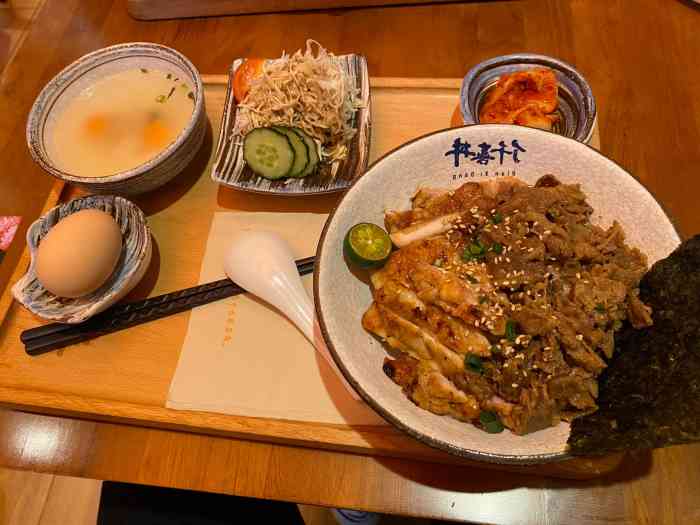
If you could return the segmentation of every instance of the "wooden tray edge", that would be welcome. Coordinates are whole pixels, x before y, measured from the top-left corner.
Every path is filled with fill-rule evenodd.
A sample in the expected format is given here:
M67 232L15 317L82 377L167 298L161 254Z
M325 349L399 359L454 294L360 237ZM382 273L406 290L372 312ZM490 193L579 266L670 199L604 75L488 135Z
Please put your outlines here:
M390 426L371 426L357 427L235 416L205 412L183 411L119 401L89 398L73 395L0 387L0 407L27 412L177 431L181 431L253 441L366 455L494 470L504 470L521 474L581 480L591 479L613 472L623 460L624 453L597 458L575 458L560 462L535 465L514 465L487 463L460 458L426 446ZM320 427L326 437L319 440ZM307 434L312 427L313 440ZM288 435L297 435L297 439L290 439ZM21 402L12 401L21 397Z

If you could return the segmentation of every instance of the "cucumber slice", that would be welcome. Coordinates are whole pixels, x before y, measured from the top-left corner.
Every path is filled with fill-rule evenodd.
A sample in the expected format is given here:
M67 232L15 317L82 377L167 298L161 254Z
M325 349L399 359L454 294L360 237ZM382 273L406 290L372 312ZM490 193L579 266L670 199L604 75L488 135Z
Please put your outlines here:
M282 126L273 126L274 130L286 135L295 151L295 161L292 169L287 176L292 177L299 177L300 175L305 169L309 161L309 155L308 148L301 136L297 133L295 129Z
M302 137L307 146L309 154L309 161L305 169L298 177L305 177L309 175L315 171L319 163L319 158L317 146L316 142L305 132L302 130L294 127L294 131Z
M295 151L287 135L270 128L255 128L245 136L243 147L244 159L255 173L269 179L279 179L288 175L293 169L295 162Z

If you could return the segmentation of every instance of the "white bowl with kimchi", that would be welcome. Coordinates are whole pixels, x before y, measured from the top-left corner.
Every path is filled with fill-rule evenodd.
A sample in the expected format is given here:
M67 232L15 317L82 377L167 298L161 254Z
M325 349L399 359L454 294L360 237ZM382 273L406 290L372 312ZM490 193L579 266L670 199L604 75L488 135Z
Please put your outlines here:
M571 420L596 411L597 379L614 349L613 335L623 322L642 327L651 321L647 307L638 299L636 286L650 264L668 255L680 243L675 227L650 192L619 165L577 140L526 127L494 124L469 126L435 132L403 145L374 163L350 188L327 221L318 247L314 289L316 310L322 334L341 371L368 404L391 423L426 444L468 458L501 463L537 463L566 459ZM395 248L385 265L364 275L342 254L345 234L357 223L375 223L388 229Z

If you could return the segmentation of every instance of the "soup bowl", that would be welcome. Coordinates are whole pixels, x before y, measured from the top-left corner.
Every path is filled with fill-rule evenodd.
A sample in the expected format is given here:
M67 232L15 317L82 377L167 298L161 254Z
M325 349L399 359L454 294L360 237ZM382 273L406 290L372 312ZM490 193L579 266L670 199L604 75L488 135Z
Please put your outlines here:
M176 50L154 43L135 42L115 45L98 50L83 56L65 68L46 85L37 98L29 114L26 132L28 147L33 159L46 171L54 177L81 187L93 193L106 193L122 195L131 195L150 191L168 182L186 167L202 145L206 130L206 116L202 83L199 72L187 58ZM87 88L106 77L131 69L157 70L172 74L184 80L191 86L194 105L190 119L174 140L151 159L131 169L104 176L94 177L79 176L62 170L51 156L48 146L55 120L73 99Z

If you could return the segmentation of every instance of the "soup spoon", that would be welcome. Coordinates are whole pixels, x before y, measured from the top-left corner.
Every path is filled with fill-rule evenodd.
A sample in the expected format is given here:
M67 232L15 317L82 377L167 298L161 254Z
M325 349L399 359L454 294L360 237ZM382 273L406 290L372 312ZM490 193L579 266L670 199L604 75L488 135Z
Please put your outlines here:
M260 298L278 309L297 327L329 365L354 399L360 400L358 394L348 383L337 367L315 324L313 305L301 281L291 248L285 240L275 233L264 231L246 231L238 233L231 241L224 256L224 269L228 277L248 292Z

